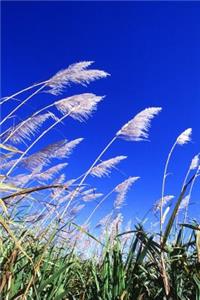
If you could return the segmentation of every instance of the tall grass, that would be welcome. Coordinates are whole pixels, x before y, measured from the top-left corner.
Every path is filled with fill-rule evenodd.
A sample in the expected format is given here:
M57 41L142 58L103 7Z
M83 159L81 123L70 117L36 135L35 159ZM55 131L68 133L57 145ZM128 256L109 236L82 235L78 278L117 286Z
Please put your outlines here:
M66 92L66 87L72 84L88 84L92 81L106 77L110 74L100 70L91 69L92 62L82 62L71 65L48 79L26 88L10 96L1 99L2 110L6 104L8 109L11 102L15 103L15 97L21 97L20 102L1 121L1 166L0 183L1 197L0 202L1 212L0 221L1 227L0 249L1 253L0 264L1 275L0 288L1 299L89 299L107 300L178 299L183 300L200 299L200 227L198 223L187 224L188 207L194 185L199 174L199 154L193 158L180 191L180 195L177 199L171 195L165 195L166 178L172 153L176 145L183 145L190 141L192 129L187 129L177 137L169 153L164 170L161 198L158 202L152 204L152 212L159 215L159 225L154 232L145 228L143 222L133 225L124 226L123 217L120 211L129 190L140 178L134 175L117 184L105 195L99 192L95 186L88 185L87 180L91 176L101 178L110 175L127 157L120 154L105 160L104 155L110 147L120 139L136 142L148 139L151 122L161 111L161 107L150 107L139 112L116 132L87 170L76 178L66 178L65 171L69 157L83 139L78 137L73 140L61 139L34 152L34 147L52 130L59 124L71 118L80 122L85 121L90 117L104 97L89 93L70 96L59 99L36 111L15 125L11 125L10 119L18 119L16 112L32 101L42 91L58 97ZM112 210L96 224L96 231L91 228L90 221L107 199L112 195L116 196ZM90 201L97 201L96 206L82 224L77 224L78 215Z

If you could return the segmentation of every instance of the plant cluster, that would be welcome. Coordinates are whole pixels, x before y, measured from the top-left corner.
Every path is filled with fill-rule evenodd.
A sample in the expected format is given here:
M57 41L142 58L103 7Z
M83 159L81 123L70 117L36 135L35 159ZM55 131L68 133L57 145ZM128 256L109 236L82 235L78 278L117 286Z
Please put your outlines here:
M85 172L76 178L66 178L65 168L68 164L68 158L83 139L79 137L72 140L61 139L34 152L34 146L59 124L65 121L68 117L80 122L86 121L90 117L104 97L91 93L83 93L59 99L36 111L21 121L16 113L41 92L48 93L56 97L65 94L66 88L73 84L87 85L92 81L110 76L106 72L90 68L93 62L84 61L71 65L50 78L1 99L1 108L12 103L16 104L0 122L1 130L0 156L1 160L0 189L1 193L0 204L1 213L0 220L1 229L0 290L0 297L7 300L22 299L62 299L109 300L176 299L185 300L200 299L200 228L197 222L188 225L188 210L193 188L200 171L198 153L191 161L178 198L164 194L170 159L176 146L188 143L191 139L192 129L188 128L177 137L168 155L164 170L162 185L161 198L153 205L152 212L159 216L159 229L153 233L147 230L142 222L133 226L130 222L124 228L121 210L129 189L139 180L140 176L131 176L116 185L105 195L98 191L95 186L88 185L87 180L90 176L101 178L108 176L127 157L123 155L103 159L104 154L119 139L138 142L148 139L151 122L161 111L161 107L150 107L142 110L120 128ZM91 229L90 222L97 210L112 195L116 195L112 210L96 224L100 234ZM96 201L96 206L82 224L78 225L76 221L79 214L90 201ZM178 224L181 217L182 224Z

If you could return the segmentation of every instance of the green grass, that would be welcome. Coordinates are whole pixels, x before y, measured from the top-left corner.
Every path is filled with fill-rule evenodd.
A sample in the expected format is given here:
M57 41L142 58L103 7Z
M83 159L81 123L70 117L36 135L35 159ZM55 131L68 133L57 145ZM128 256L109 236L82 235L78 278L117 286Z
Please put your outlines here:
M84 258L84 253L78 253L77 249L70 246L65 242L59 248L54 241L48 244L43 241L36 240L27 234L23 244L23 249L32 260L32 264L27 258L16 246L9 238L2 234L3 238L1 242L1 282L0 287L1 295L1 299L93 299L101 300L134 299L199 299L200 287L200 280L199 263L197 259L197 251L196 240L197 230L191 229L185 242L183 242L182 235L182 228L178 233L176 239L170 241L163 249L170 289L169 295L165 294L160 262L160 246L152 235L146 233L141 225L137 225L131 234L129 246L125 248L122 239L126 234L121 234L117 236L111 242L109 238L101 248L100 255L96 258L92 255L88 258ZM93 241L98 247L98 242L90 237Z

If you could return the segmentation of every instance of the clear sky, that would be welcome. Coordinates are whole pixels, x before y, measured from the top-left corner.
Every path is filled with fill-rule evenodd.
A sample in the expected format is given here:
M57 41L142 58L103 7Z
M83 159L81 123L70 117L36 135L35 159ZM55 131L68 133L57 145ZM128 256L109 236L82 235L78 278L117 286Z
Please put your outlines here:
M141 176L141 180L137 182L128 195L126 203L122 211L126 219L137 216L141 217L160 196L163 170L168 151L179 134L188 127L193 127L192 143L177 147L169 166L170 175L167 179L166 194L178 195L185 174L193 156L200 151L200 123L199 119L200 107L200 2L59 2L2 2L2 95L6 96L31 84L48 78L56 72L72 63L84 60L94 60L96 68L102 69L110 73L110 77L91 84L87 87L71 87L64 95L70 95L80 92L93 92L99 95L106 95L105 100L100 104L96 113L84 124L69 120L63 125L58 125L58 131L53 131L38 147L42 147L42 143L50 143L64 137L71 139L85 136L85 140L74 153L66 170L67 178L77 176L87 169L106 144L114 135L119 128L141 110L150 106L160 106L164 109L161 114L153 120L150 132L150 142L128 142L121 140L116 142L102 159L107 159L116 155L128 155L128 160L121 163L119 167L121 171L128 175ZM106 192L125 178L122 174L114 171L112 177L96 181L100 191ZM32 106L18 112L22 119L32 108L36 109L55 99L51 96L41 94L30 102ZM197 181L193 195L193 204L190 209L191 215L198 217L200 211L199 204L200 198L199 181ZM109 199L96 216L99 217L109 212L113 199ZM3 115L11 109L11 105L4 108ZM88 211L95 205L89 204Z

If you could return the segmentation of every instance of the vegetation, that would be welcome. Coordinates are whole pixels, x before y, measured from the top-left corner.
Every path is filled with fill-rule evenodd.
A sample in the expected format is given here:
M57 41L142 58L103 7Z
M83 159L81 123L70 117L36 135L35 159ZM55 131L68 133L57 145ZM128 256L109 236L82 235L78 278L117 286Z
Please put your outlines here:
M158 216L159 223L154 232L144 227L143 221L133 226L130 222L124 228L122 215L120 211L128 191L140 179L137 175L129 177L117 185L106 195L99 193L94 186L86 184L88 177L92 176L101 178L110 175L112 169L128 157L121 155L104 160L100 160L105 153L119 138L135 142L148 139L151 122L161 111L161 107L149 107L140 112L122 127L85 172L78 177L66 179L65 170L68 163L66 161L74 149L84 139L78 138L71 141L63 139L34 151L34 146L62 121L69 117L81 122L88 119L103 98L91 93L80 94L57 100L34 112L21 121L16 113L41 91L57 96L64 93L66 87L72 84L88 84L97 79L106 77L110 74L100 70L90 69L92 62L82 62L71 65L47 80L42 81L12 95L1 99L1 108L11 103L16 105L1 121L1 162L0 186L1 194L0 205L1 209L0 224L1 235L0 242L0 297L7 300L22 299L109 300L149 300L153 299L180 300L200 299L200 225L196 222L188 223L188 209L193 187L199 174L199 154L192 159L179 196L176 200L172 195L165 195L165 186L169 163L175 146L187 144L191 139L192 129L188 128L177 137L167 158L163 176L161 199L154 204L152 211ZM93 231L90 226L90 221L101 205L113 194L116 195L112 211L101 219ZM95 208L82 224L77 225L77 217L89 201L97 201ZM13 126L13 118L17 124Z

